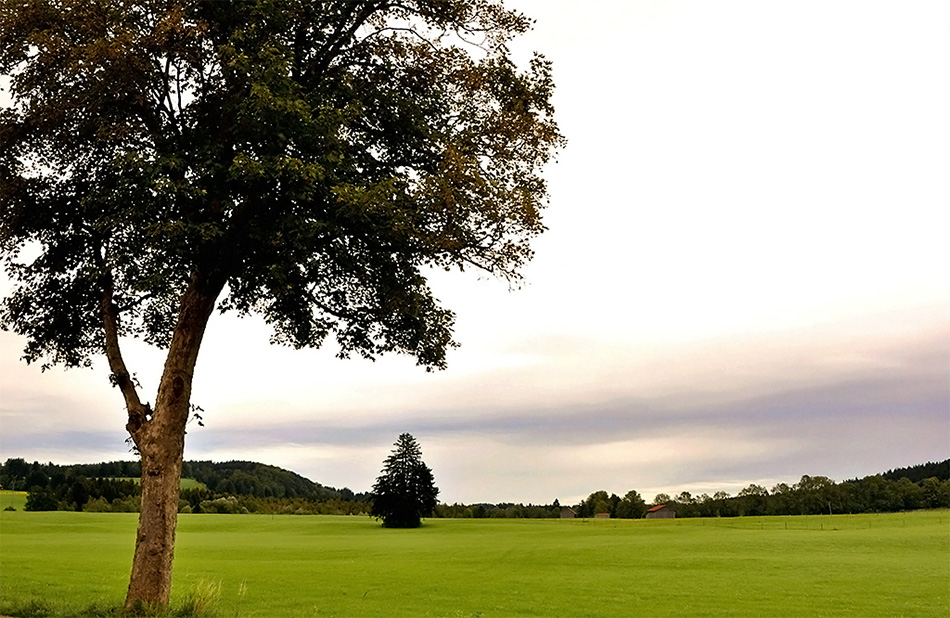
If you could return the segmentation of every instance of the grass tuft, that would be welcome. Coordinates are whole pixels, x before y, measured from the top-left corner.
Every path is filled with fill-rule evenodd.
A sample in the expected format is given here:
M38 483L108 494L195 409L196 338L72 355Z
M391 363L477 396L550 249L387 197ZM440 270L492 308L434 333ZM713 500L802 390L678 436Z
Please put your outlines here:
M130 608L102 603L96 603L86 606L78 606L65 603L54 603L46 599L34 597L17 599L12 602L0 602L0 616L9 616L19 618L212 618L220 595L221 584L217 582L202 580L196 583L188 597L182 603L169 606L159 606L142 602Z
M221 592L221 582L202 579L194 584L190 593L182 605L173 612L177 618L203 618L212 614L220 598Z
M2 608L4 613L21 618L45 618L52 615L53 611L53 606L47 601L42 599L32 598L17 604Z
M46 599L34 597L17 599L10 603L0 603L0 615L21 618L113 618L123 616L125 612L122 608L103 603L94 603L87 606L77 606L61 603L54 603Z

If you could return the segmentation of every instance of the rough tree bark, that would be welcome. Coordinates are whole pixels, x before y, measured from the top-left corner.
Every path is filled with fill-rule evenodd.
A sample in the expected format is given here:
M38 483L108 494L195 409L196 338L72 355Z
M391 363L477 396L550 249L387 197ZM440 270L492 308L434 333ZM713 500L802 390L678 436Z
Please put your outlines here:
M128 431L141 455L141 508L126 607L130 608L142 605L167 605L170 599L172 572L180 483L183 459L185 429L189 414L193 375L202 339L211 313L224 282L208 280L196 273L181 300L178 321L170 343L154 409L140 402L135 385L124 363L119 346L118 333L119 308L112 302L110 289L103 295L102 312L106 334L107 354L115 383L122 390L128 409Z

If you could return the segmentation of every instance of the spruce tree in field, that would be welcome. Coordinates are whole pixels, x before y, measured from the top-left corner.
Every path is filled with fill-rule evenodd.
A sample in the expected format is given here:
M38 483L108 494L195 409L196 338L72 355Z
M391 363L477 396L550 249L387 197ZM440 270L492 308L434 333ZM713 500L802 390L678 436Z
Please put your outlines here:
M421 448L413 436L408 433L404 433L399 436L391 455L384 461L384 467L373 488L374 499L371 514L378 519L382 519L384 528L412 528L421 526L421 518L431 515L437 503L438 489L435 485L431 469L426 466L421 457Z

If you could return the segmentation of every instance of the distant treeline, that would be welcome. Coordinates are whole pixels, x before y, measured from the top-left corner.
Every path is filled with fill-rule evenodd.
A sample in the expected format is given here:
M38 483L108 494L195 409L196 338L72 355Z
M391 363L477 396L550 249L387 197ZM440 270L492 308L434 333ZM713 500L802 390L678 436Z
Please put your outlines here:
M929 508L950 508L950 481L931 477L915 483L904 476L895 481L876 475L837 484L827 477L804 475L799 482L790 486L782 482L770 489L752 483L733 497L725 492L695 496L685 491L674 497L664 494L655 497L653 505L665 504L673 509L678 517L724 517L778 515L799 515L896 512ZM578 516L591 517L599 513L609 513L611 517L641 517L650 505L642 504L631 507L631 501L599 490L573 508Z
M339 490L321 485L288 470L255 462L235 461L217 463L209 461L185 461L183 465L182 478L195 480L213 492L243 495L265 498L302 498L319 500L337 498L352 499L356 495L347 488ZM12 490L27 490L32 486L61 485L68 478L84 477L89 478L127 478L138 479L141 475L140 463L133 461L119 461L91 464L62 465L34 463L30 464L22 459L8 459L0 468L0 481L4 488Z
M236 461L217 463L206 461L184 461L182 478L195 479L200 486L181 490L181 509L185 512L255 512L276 513L295 512L344 514L368 511L366 494L357 494L347 488L339 489L324 486L284 469L254 462ZM26 510L72 510L129 512L138 510L140 489L136 481L141 475L139 462L122 461L88 464L65 465L28 463L23 459L8 459L0 467L0 484L4 489L28 491Z
M439 518L555 518L560 517L561 509L559 503L556 499L553 504L541 505L514 503L480 503L469 505L457 503L451 505L447 504L437 504L433 516Z
M616 518L642 518L650 507L664 504L673 509L678 517L726 517L750 515L789 515L835 513L893 512L908 510L950 507L950 459L940 462L933 462L889 471L883 474L837 483L824 476L803 476L799 482L790 486L781 482L769 490L753 483L733 497L725 492L695 496L685 491L674 497L659 493L650 504L635 490L628 491L623 497L602 490L594 492L581 502L570 507L576 517L594 517L601 514ZM436 510L436 517L504 517L525 518L560 517L562 507L556 499L553 504L544 506L513 504L439 505Z
M183 464L183 478L192 478L203 484L212 492L218 494L228 494L261 498L295 499L300 498L313 501L331 500L335 499L352 500L357 496L348 488L339 489L323 486L293 472L274 466L245 461L235 461L216 463L209 461L190 461Z
M900 468L888 471L880 475L885 479L895 481L905 478L915 483L919 483L924 480L930 478L936 478L941 481L950 480L950 459L939 462L929 462L909 467Z
M665 504L675 510L678 517L698 517L883 512L950 507L950 459L889 471L885 473L837 483L824 476L804 476L792 486L780 483L769 489L752 483L733 497L724 492L694 496L685 490L674 497L659 493L650 504L633 489L622 497L598 490L571 508L577 517L593 517L601 513L617 518L641 518L652 505ZM199 487L181 490L180 512L191 513L341 514L364 514L370 511L372 495L320 485L290 471L260 463L240 461L218 463L201 461L184 463L183 477L197 480ZM129 512L139 510L139 484L128 479L141 475L138 462L115 462L61 466L9 458L0 468L0 483L4 489L28 490L26 510L64 510ZM561 516L562 506L558 501L545 505L507 503L439 504L433 516L448 518L552 518Z

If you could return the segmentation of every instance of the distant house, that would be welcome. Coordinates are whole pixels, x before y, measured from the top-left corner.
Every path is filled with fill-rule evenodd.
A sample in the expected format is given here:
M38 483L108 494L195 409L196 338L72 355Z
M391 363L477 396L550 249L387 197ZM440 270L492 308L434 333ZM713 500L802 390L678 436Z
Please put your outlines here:
M595 518L609 518L611 517L610 513L597 513L596 515L595 513Z
M649 508L644 517L648 519L661 518L675 518L675 510L664 504Z
M570 507L562 506L560 512L560 519L572 519L576 517L577 513Z

